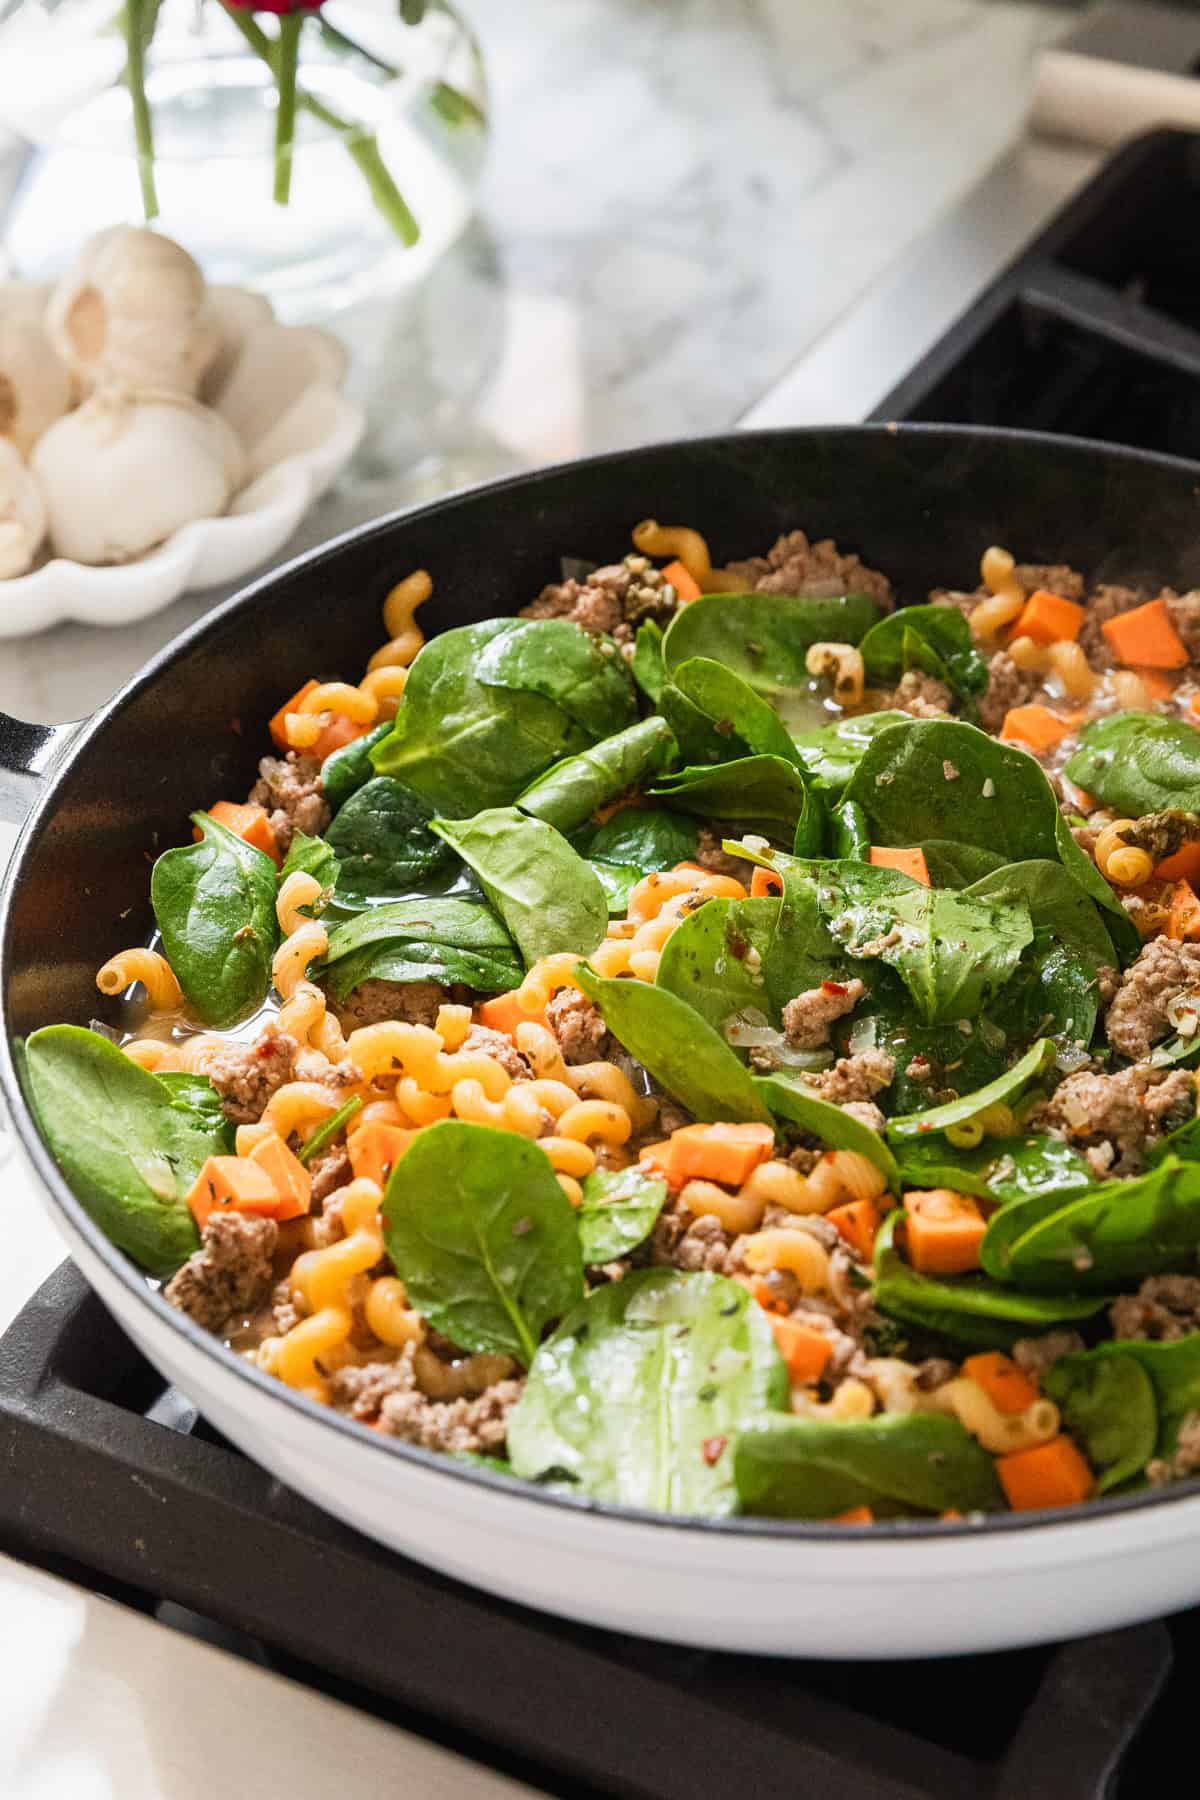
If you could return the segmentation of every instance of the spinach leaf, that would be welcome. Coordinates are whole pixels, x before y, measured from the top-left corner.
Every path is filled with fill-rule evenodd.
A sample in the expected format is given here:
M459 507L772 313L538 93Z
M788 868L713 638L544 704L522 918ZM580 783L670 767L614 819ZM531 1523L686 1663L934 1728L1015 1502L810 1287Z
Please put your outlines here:
M1043 1034L1085 1046L1091 1043L1099 1010L1098 968L1094 962L1063 946L1047 931L1039 929L1008 986L990 1008L989 1017L1014 1042L1025 1042Z
M370 752L377 773L395 776L445 816L467 817L484 808L507 805L552 763L587 747L593 735L585 731L559 705L542 694L485 685L476 678L477 663L492 642L510 633L520 622L509 617L447 631L424 645L413 663L392 733Z
M1090 722L1080 732L1079 747L1065 767L1069 778L1117 813L1135 818L1165 809L1200 810L1200 734L1192 724L1144 711L1121 711Z
M414 1306L439 1331L466 1350L510 1354L528 1367L547 1324L573 1307L583 1294L582 1262L575 1213L543 1152L518 1134L458 1120L446 1120L422 1130L396 1164L389 1179L382 1208L385 1246Z
M621 797L628 789L640 787L671 760L675 747L673 735L665 720L653 715L575 755L556 764L535 780L515 801L520 810L568 834L584 824L596 811ZM605 852L605 856L614 861L631 860Z
M1044 1134L988 1139L971 1149L952 1146L939 1131L922 1138L903 1139L896 1147L900 1176L906 1185L924 1190L942 1187L1004 1203L1050 1192L1065 1201L1093 1185L1095 1178L1085 1159L1062 1140Z
M1099 1182L1082 1195L1056 1204L1053 1195L1037 1196L1001 1209L991 1220L981 1248L982 1264L1000 1277L1046 1293L1125 1286L1153 1274L1184 1271L1200 1265L1200 1165L1169 1154L1140 1176Z
M1050 1039L1042 1039L1033 1044L1025 1054L1004 1073L986 1085L945 1104L919 1112L894 1117L888 1121L887 1134L893 1142L924 1137L962 1122L994 1104L1011 1102L1030 1083L1052 1066L1056 1058L1055 1046Z
M956 1344L985 1348L1009 1348L1020 1337L1095 1315L1109 1303L1106 1296L1030 1294L978 1274L941 1278L920 1274L901 1258L894 1246L895 1230L905 1215L898 1210L888 1217L876 1238L873 1298L877 1309L909 1325L937 1333Z
M967 888L989 874L1008 867L1004 857L974 845L964 845L945 840L926 839L922 845L931 882L936 887Z
M332 998L339 1003L365 979L405 982L432 980L448 986L459 981L485 992L502 992L518 985L525 975L522 963L505 927L487 905L460 899L434 898L377 906L338 925L329 934L328 949L314 972Z
M319 881L323 890L332 891L336 886L340 870L337 857L326 840L296 831L277 879L278 887L293 873L300 872L309 874ZM311 907L300 909L311 916L323 910L319 900Z
M594 1170L582 1182L582 1201L577 1214L584 1263L589 1266L605 1264L625 1256L649 1237L667 1196L666 1182L648 1177L635 1166L620 1171Z
M1055 836L1059 859L1068 873L1103 911L1107 928L1124 964L1134 961L1141 950L1141 939L1135 924L1126 912L1120 900L1088 855L1076 843L1066 818L1059 812L1055 822Z
M874 1047L895 1061L895 1074L888 1096L891 1109L904 1116L913 1108L928 1108L931 1082L938 1090L961 1094L988 1084L1006 1070L1007 1056L1004 1032L993 1032L987 1015L974 1022L969 1036L961 1031L959 1020L930 1026L915 1019L909 994L897 985L895 993L878 986L860 1004L849 1021L840 1021L831 1034L840 1054L852 1054ZM918 1080L907 1072L923 1058L926 1066Z
M1090 1354L1096 1361L1120 1357L1131 1358L1147 1373L1153 1386L1158 1416L1158 1433L1154 1448L1155 1456L1169 1458L1177 1447L1180 1428L1189 1414L1200 1411L1200 1333L1192 1333L1173 1341L1118 1340L1097 1346Z
M208 1156L226 1152L224 1121L183 1101L181 1092L142 1069L102 1035L71 1025L54 1025L33 1033L24 1045L23 1070L27 1092L41 1132L81 1204L106 1236L152 1275L167 1278L199 1247L199 1234L185 1200Z
M754 898L738 901L715 897L694 911L672 933L663 949L655 985L684 1001L717 1032L723 1033L732 1016L750 1009L763 1012L778 1029L784 1005L797 994L835 976L843 961L810 910L773 897Z
M1034 858L1058 859L1055 840L1056 800L1044 773L1033 758L962 721L909 719L876 735L847 785L845 797L862 805L874 845L922 845L927 838L973 845L1014 863ZM948 777L947 766L958 772Z
M601 858L587 857L587 862L599 881L605 896L609 917L625 917L633 890L643 877L643 871L632 865L611 863Z
M874 601L861 594L828 599L755 593L704 596L679 610L672 621L663 640L663 660L668 676L675 680L682 664L701 656L732 672L764 698L792 732L814 724L823 711L818 682L808 674L804 657L811 645L822 640L856 644L883 614Z
M733 733L755 754L774 755L792 763L796 760L790 737L777 713L750 685L734 672L705 657L694 657L678 665L674 672L674 684L690 702L709 718L722 737Z
M431 810L420 796L389 776L377 776L364 784L348 798L327 830L327 841L338 862L339 897L396 897L453 864L453 854L430 828Z
M1047 1370L1042 1382L1045 1392L1060 1408L1065 1427L1081 1445L1090 1464L1098 1471L1097 1493L1110 1492L1138 1478L1153 1455L1158 1434L1158 1413L1153 1383L1140 1362L1114 1345L1105 1347L1110 1353L1099 1357L1095 1352L1075 1353L1062 1358Z
M166 1071L156 1074L156 1078L167 1091L173 1107L203 1130L216 1135L222 1145L222 1153L233 1154L235 1141L235 1126L226 1116L221 1097L207 1076L185 1072Z
M773 1113L834 1149L853 1150L864 1156L883 1172L892 1188L897 1188L899 1176L896 1160L882 1136L841 1108L814 1095L799 1078L779 1073L755 1079L756 1089Z
M656 708L660 703L666 679L662 653L663 633L656 621L646 620L638 628L631 667L635 681Z
M788 1379L765 1314L740 1285L716 1274L647 1270L596 1290L564 1320L536 1356L523 1395L508 1420L508 1447L514 1472L528 1478L565 1477L578 1490L597 1499L682 1514L717 1516L734 1512L737 1504L729 1439L740 1426L788 1402Z
M769 1110L756 1091L753 1079L731 1048L688 1005L664 989L638 980L602 977L582 964L576 972L581 987L597 1006L609 1028L624 1047L666 1092L702 1121L770 1121Z
M750 748L728 721L716 722L681 691L674 682L668 680L664 685L658 707L669 725L677 743L680 758L685 765L718 765L749 754Z
M392 721L388 718L368 732L331 753L321 764L321 778L323 797L335 813L347 799L376 774L370 752L392 732Z
M275 911L276 873L271 859L202 812L191 815L202 834L200 841L174 848L157 857L151 876L151 900L167 958L193 1011L205 1024L220 1029L234 1024L262 1003L270 987L270 973L277 932Z
M912 723L911 715L900 711L884 710L879 712L846 717L815 730L794 736L793 743L802 764L807 769L820 789L832 797L840 797L875 738L895 725Z
M880 620L866 633L859 646L868 679L874 682L896 682L910 668L918 668L947 682L963 697L983 692L988 682L988 665L976 648L968 620L955 608L929 604L905 607Z
M681 862L694 860L698 846L698 827L666 810L638 807L624 807L590 832L586 842L576 844L589 857L634 866L643 874L674 869Z
M866 863L870 861L870 839L862 809L854 802L842 802L833 808L831 816L831 851L834 859L840 861L860 861Z
M741 1430L736 1441L735 1474L738 1494L745 1512L787 1518L828 1518L863 1504L879 1518L956 1510L964 1513L1002 1509L1004 1501L992 1459L953 1417L934 1413L884 1414L861 1420L832 1422L784 1415Z
M1117 961L1112 942L1098 907L1059 862L1042 858L1015 863L975 881L965 890L967 897L1003 900L1010 897L1027 906L1034 926L1052 932L1057 940L1090 962L1096 968Z
M332 1115L316 1128L297 1153L297 1159L304 1166L308 1166L346 1127L351 1119L361 1110L364 1103L360 1094L352 1097Z
M485 687L539 695L553 702L594 741L624 729L636 719L636 700L633 679L615 643L608 637L598 639L573 622L564 618L522 619L509 620L510 630L491 638L481 650L475 665L475 679Z
M529 967L542 955L568 949L587 955L605 937L608 915L606 895L596 874L554 828L513 808L496 808L466 820L434 819L432 829L455 849L479 879L486 896L503 919Z
M793 763L775 755L753 755L715 766L690 766L661 778L650 791L651 798L664 799L670 806L745 833L760 834L776 842L790 845L811 798L804 778Z

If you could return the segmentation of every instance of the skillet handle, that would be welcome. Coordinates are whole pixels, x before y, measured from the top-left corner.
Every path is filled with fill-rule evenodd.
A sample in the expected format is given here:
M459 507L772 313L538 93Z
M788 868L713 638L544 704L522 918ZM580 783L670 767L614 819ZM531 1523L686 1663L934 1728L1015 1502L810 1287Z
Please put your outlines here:
M44 779L52 770L85 721L75 721L60 725L43 725L24 722L0 712L0 821L12 824L22 824L36 802Z

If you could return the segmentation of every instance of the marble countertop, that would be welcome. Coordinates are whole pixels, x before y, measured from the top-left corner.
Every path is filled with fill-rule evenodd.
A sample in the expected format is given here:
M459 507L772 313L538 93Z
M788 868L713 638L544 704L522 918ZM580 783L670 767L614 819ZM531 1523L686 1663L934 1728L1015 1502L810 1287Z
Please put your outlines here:
M486 46L496 127L480 220L422 290L388 316L345 318L342 327L356 351L355 383L372 404L372 432L347 480L305 521L297 551L370 516L506 470L653 438L729 429L947 213L1019 132L1036 49L1064 27L1065 14L998 0L590 0L529 0L501 10L464 0ZM376 1796L385 1783L431 1799L492 1800L533 1791L49 1576L0 1556L0 1791L7 1800L206 1800L235 1791ZM102 702L153 652L222 596L191 595L143 625L106 632L71 625L0 649L0 709L47 722L82 716ZM11 1163L2 1171L4 1206L23 1215L17 1253L0 1264L0 1331L63 1252L26 1179ZM0 826L0 868L12 840Z

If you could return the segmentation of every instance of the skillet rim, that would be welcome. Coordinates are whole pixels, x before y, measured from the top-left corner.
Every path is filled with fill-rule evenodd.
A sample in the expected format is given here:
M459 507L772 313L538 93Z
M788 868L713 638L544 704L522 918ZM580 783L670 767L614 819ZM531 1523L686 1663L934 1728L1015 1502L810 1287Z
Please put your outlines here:
M131 1297L221 1368L264 1396L384 1456L532 1505L603 1518L611 1523L753 1540L881 1548L905 1541L966 1541L1069 1526L1081 1529L1117 1516L1200 1500L1200 1475L1160 1489L1097 1498L1078 1506L983 1516L978 1520L903 1519L876 1521L869 1532L848 1534L833 1521L803 1521L754 1516L711 1517L670 1514L562 1493L381 1434L298 1393L236 1355L163 1298L136 1266L104 1236L73 1193L49 1153L20 1084L7 1028L0 1029L0 1093L13 1131L52 1203ZM1193 477L1200 500L1200 461L1087 438L997 427L884 421L861 424L810 425L652 441L469 484L420 505L401 508L356 526L268 571L195 621L160 649L72 736L20 830L0 891L0 1027L4 1027L12 899L35 841L49 823L60 783L111 720L154 684L163 670L282 579L335 560L345 546L388 534L395 526L452 510L479 495L524 491L551 477L604 466L645 453L717 451L731 442L768 445L812 438L915 438L1028 444L1032 450L1099 456Z

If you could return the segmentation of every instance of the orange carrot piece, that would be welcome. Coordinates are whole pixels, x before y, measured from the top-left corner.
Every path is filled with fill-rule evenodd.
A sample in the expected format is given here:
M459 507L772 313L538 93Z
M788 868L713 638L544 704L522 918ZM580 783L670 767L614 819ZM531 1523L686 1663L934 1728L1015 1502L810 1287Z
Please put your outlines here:
M367 733L373 727L357 724L344 715L334 715L322 730L311 749L310 753L322 761L342 747Z
M787 1314L788 1308L786 1300L772 1288L770 1282L763 1277L757 1275L750 1283L750 1290L754 1298L764 1311L774 1314Z
M1174 691L1173 683L1166 674L1156 669L1147 667L1138 667L1134 671L1142 681L1149 699L1154 702L1168 700Z
M832 1354L833 1346L831 1340L823 1332L800 1324L790 1319L772 1316L770 1322L777 1346L787 1368L789 1378L793 1386L811 1385L820 1379Z
M639 1163L651 1171L653 1175L674 1185L669 1170L669 1163L671 1147L671 1139L658 1141L644 1146L638 1151Z
M721 1123L695 1124L680 1128L672 1134L667 1158L668 1178L672 1185L681 1185L692 1178L705 1179L738 1188L759 1164L770 1156L774 1146L774 1132L769 1125L758 1123Z
M481 1003L478 1009L479 1020L482 1025L510 1036L514 1035L518 1025L525 1022L531 1022L546 1026L545 1009L532 1014L524 1010L517 1000L517 990L511 990L492 997Z
M869 1199L842 1204L832 1209L825 1216L843 1238L857 1253L863 1261L869 1262L873 1255L875 1240L882 1222L879 1208L873 1200Z
M1184 668L1189 660L1188 651L1174 628L1165 600L1158 598L1104 622L1102 631L1110 647L1120 662L1129 667L1170 670Z
M1001 1455L996 1461L996 1470L1012 1510L1027 1510L1076 1504L1086 1501L1093 1489L1093 1476L1085 1459L1070 1438L1061 1435L1027 1450Z
M288 713L296 711L301 701L319 685L315 679L309 679L283 704L269 722L269 732L272 740L279 749L286 752L289 748L286 727L286 718Z
M756 866L753 871L750 893L752 897L769 897L782 896L784 889L783 876L775 871Z
M279 1209L274 1215L280 1221L308 1214L311 1206L312 1177L280 1136L271 1136L256 1144L249 1154L249 1160L263 1168L274 1185L279 1201Z
M871 846L869 860L873 866L896 869L924 885L930 886L931 882L923 850L919 847L904 848Z
M1165 936L1176 941L1194 941L1200 938L1200 900L1187 880L1179 880L1173 886Z
M348 1138L348 1148L352 1170L355 1178L367 1178L377 1183L381 1188L385 1187L392 1170L408 1148L416 1134L413 1130L382 1122L366 1124Z
M1040 703L1031 703L1012 708L1006 713L1001 730L1002 739L1009 742L1017 741L1036 751L1047 751L1076 730L1082 715L1075 713L1059 715Z
M979 1248L987 1226L973 1198L948 1189L909 1192L903 1197L907 1214L906 1235L909 1259L913 1267L921 1273L944 1275L964 1273L979 1267Z
M1038 1389L1016 1362L1002 1352L987 1352L970 1356L963 1362L962 1373L984 1390L998 1410L1006 1414L1020 1414L1038 1399Z
M208 809L210 816L232 833L269 856L278 868L282 865L282 858L265 809L259 805L241 804L228 801L218 801ZM192 836L198 841L203 834L197 826Z
M872 1509L865 1505L859 1505L848 1509L837 1515L832 1515L828 1522L861 1525L869 1525L875 1522Z
M1168 881L1181 881L1200 884L1200 842L1183 845L1181 849L1157 864L1153 871L1153 878Z
M1059 641L1075 641L1086 613L1082 605L1046 590L1037 589L1028 597L1012 628L1011 638L1026 636L1041 644L1048 644Z
M207 1159L186 1199L198 1226L202 1229L212 1214L218 1211L238 1211L276 1218L281 1198L269 1173L259 1164L238 1156L212 1156Z
M665 580L673 586L681 602L690 602L701 597L702 590L684 564L678 560L673 560L662 568L661 572Z

